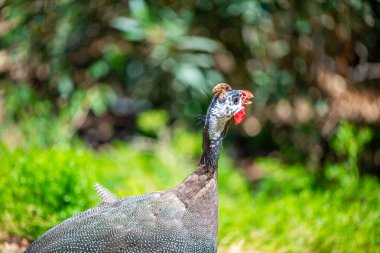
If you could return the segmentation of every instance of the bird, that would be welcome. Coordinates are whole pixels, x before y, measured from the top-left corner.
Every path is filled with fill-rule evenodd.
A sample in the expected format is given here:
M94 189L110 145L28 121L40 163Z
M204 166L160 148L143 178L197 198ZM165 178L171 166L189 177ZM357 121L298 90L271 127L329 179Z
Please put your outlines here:
M53 253L57 252L78 253L82 252L107 253L217 253L218 225L218 164L219 154L232 118L236 124L240 124L244 119L246 111L246 106L252 103L253 94L249 91L243 90L234 90L227 83L220 83L213 88L213 97L207 112L203 129L203 152L196 170L177 186L169 189L137 196L119 198L103 187L98 184L94 185L101 200L100 204L66 220L49 230L27 248L26 253Z

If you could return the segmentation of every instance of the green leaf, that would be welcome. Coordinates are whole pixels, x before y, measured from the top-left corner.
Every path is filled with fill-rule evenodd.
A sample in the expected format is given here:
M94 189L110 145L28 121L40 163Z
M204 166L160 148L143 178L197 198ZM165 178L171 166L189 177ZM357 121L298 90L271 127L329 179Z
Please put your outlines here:
M199 91L202 91L201 87L206 83L205 77L204 76L201 70L193 65L187 64L181 64L175 71L175 73L176 79L190 87L195 88Z
M107 62L103 60L99 60L91 65L89 69L89 72L92 77L97 80L107 75L108 74L110 69L108 64Z
M211 39L205 37L195 36L189 36L181 38L181 40L177 46L180 50L185 50L202 51L212 53L216 51L220 48L219 44L215 41Z
M126 38L131 41L141 41L145 39L146 35L144 30L140 22L134 19L125 17L118 17L114 19L113 18L111 25L115 28L123 32Z
M72 93L74 86L73 82L70 76L68 75L64 75L60 80L58 84L58 90L61 96L66 97L70 95Z
M167 112L163 110L151 110L140 114L137 119L137 124L139 129L149 134L157 135L165 129L167 125L169 117Z

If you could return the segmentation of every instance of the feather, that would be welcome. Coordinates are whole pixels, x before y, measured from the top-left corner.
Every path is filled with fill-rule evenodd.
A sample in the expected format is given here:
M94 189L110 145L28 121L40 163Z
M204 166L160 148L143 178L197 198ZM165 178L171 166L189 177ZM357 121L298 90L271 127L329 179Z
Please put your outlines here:
M196 123L197 127L201 127L201 126L203 127L205 123L206 119L206 115L202 114L199 114L195 116L196 120Z
M101 205L104 204L110 204L116 202L118 198L117 197L117 196L113 194L108 190L99 184L97 182L94 186L101 200Z

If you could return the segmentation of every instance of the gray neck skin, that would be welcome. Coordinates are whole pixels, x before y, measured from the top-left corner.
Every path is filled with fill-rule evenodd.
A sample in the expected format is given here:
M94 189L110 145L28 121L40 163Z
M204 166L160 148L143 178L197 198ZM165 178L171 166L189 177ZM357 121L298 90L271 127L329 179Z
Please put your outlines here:
M227 126L228 118L221 118L217 116L214 112L214 106L217 101L213 101L209 108L206 118L203 135L203 152L200 164L206 167L208 172L213 174L216 170L217 172L219 154L227 130Z

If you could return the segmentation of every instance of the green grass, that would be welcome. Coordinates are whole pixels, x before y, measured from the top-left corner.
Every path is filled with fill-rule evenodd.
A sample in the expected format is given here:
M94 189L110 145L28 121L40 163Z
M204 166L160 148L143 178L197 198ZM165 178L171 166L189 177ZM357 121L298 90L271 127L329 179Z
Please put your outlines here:
M300 166L287 166L273 159L261 159L255 163L262 170L265 176L259 183L249 184L224 152L221 157L219 170L220 214L220 243L223 249L239 243L242 249L266 252L380 252L380 184L375 178L367 177L358 178L346 173L342 165L331 165L327 170L331 183L322 187L317 185L313 176ZM170 135L165 133L156 141L149 139L136 139L131 143L115 144L97 152L89 149L80 144L51 146L46 148L32 147L11 149L4 145L0 146L0 230L34 239L63 219L97 204L99 201L92 186L95 181L99 182L121 197L165 189L174 186L179 183L194 169L201 150L201 136L179 129Z
M257 162L266 172L266 178L258 185L258 189L249 195L248 189L242 194L229 194L227 190L221 197L221 243L228 245L240 240L244 241L244 248L254 249L266 252L380 252L380 213L378 208L380 203L380 188L379 183L375 178L365 177L360 180L346 179L352 182L343 186L338 184L328 188L315 188L313 178L298 167L286 167L268 158Z

